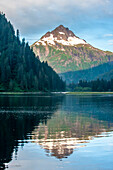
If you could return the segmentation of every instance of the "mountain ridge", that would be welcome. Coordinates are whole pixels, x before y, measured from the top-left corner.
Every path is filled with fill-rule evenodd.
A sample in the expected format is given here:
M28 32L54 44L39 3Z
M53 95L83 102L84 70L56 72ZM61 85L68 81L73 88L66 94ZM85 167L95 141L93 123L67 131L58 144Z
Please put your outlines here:
M42 36L40 40L35 42L38 45L44 45L44 46L48 44L49 45L56 45L56 43L60 43L66 46L74 46L78 44L87 44L85 40L83 40L76 36L75 35L72 31L62 25L59 26L52 31L51 32L49 31L44 35Z
M47 32L46 34L42 36L40 40L35 42L31 47L36 55L37 57L38 55L41 62L43 61L47 61L50 66L58 73L65 73L65 72L81 70L88 69L99 65L105 63L112 61L113 61L113 53L108 51L104 51L94 47L86 42L85 40L81 39L75 35L72 31L62 25L60 25L52 31L51 32Z
M109 75L107 74L112 73L112 78L113 76L113 61L111 62L105 63L92 68L88 68L90 69L76 71L63 73L59 74L62 78L65 82L66 81L67 84L74 83L76 84L77 83L81 80L89 81L99 79L97 78L101 79L103 79L101 78L109 80L111 78L106 78L108 77L104 75Z

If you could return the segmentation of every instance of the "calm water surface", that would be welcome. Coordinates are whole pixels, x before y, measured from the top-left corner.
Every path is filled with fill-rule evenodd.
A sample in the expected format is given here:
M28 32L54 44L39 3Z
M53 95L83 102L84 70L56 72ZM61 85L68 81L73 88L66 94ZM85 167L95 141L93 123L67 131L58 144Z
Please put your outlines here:
M49 95L41 94L25 94L23 95L0 95L0 169L23 170L55 170L64 169L69 170L73 169L78 170L99 170L103 169L113 170L113 95L103 95L81 96L61 94L53 94Z

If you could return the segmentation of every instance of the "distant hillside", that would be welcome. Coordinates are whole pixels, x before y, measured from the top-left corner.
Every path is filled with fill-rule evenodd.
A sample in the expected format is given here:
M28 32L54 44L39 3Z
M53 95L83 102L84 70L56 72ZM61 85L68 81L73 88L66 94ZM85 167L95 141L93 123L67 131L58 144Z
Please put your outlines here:
M15 32L11 23L6 20L5 15L0 13L0 91L51 91L60 91L65 90L65 84L56 73L47 63L41 63L39 59L38 59L30 48L27 42L26 44L24 38L21 43L19 36L19 32L17 29L17 33L15 36Z
M59 74L63 79L64 80L65 80L67 84L74 82L74 83L78 83L80 79L81 80L88 80L86 81L94 80L98 78L110 79L113 75L113 62L107 62L109 63L102 64L100 65L89 69L83 70L78 71L70 72Z
M99 80L100 79L110 80L113 79L113 69L111 70L110 71L103 74L99 76Z
M113 53L100 50L96 48L95 48L86 42L85 40L81 39L75 35L72 31L62 25L61 25L54 30L50 32L48 32L38 41L34 43L31 47L36 55L37 56L39 56L40 60L43 61L47 61L50 66L58 73L62 73L72 71L82 70L91 68L107 62L113 61Z

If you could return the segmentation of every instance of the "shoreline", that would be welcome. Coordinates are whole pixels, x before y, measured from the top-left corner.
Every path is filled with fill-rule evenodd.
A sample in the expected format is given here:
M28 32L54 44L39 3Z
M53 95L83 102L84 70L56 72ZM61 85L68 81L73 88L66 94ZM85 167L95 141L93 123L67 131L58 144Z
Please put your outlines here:
M71 95L91 95L104 94L113 94L113 92L0 92L0 95L5 94L3 95L8 94L13 94L11 95L15 94L13 95L20 94L64 94L68 95L66 94Z
M72 95L95 95L108 94L110 95L111 93L113 96L113 92L67 92L67 94Z

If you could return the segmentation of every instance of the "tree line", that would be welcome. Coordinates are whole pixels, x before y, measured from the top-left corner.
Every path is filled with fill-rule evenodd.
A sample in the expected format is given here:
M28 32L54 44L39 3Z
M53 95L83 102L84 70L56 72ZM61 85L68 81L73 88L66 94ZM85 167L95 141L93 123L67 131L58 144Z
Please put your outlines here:
M67 86L67 89L73 91L85 91L100 92L104 92L111 91L112 93L113 89L113 79L109 80L99 79L95 80L89 81L84 80L80 80L78 84L76 84L72 83Z
M64 91L65 89L65 84L55 71L49 66L47 62L43 62L41 63L39 59L35 55L30 47L28 43L26 43L24 37L21 42L20 39L19 34L19 30L17 30L16 35L13 27L10 22L6 20L5 14L1 13L0 14L0 91Z

